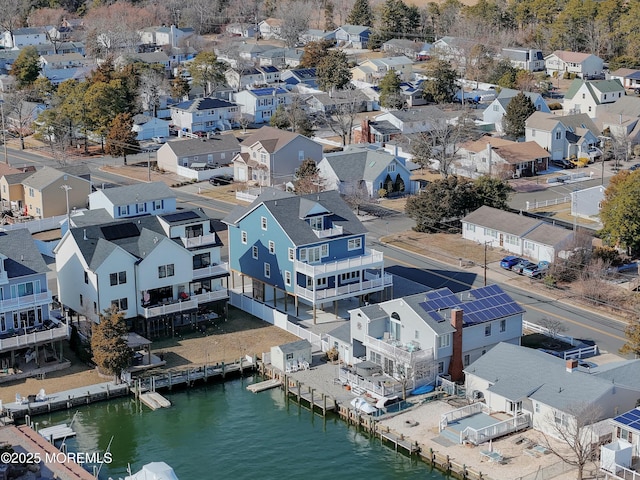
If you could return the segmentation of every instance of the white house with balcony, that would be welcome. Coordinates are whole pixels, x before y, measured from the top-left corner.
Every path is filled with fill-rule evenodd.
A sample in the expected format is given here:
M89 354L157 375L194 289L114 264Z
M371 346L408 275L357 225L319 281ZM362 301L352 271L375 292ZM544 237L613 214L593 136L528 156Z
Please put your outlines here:
M0 233L0 367L11 376L18 372L13 370L16 365L21 369L45 367L53 359L45 351L44 346L58 361L62 361L62 341L68 339L68 325L49 318L49 309L52 299L51 293L48 289L47 276L49 270L28 229L20 229ZM55 354L56 349L61 353Z
M233 103L222 99L205 97L186 101L170 107L172 124L182 131L191 133L202 132L209 132L230 130L233 124L238 121L239 115L239 106Z
M223 221L228 225L230 271L241 278L242 292L251 291L254 299L297 314L300 302L312 306L314 322L317 308L348 298L363 299L392 285L392 277L384 272L384 258L383 253L366 247L366 229L336 190L302 196L267 188L251 205L234 209Z
M55 250L60 303L98 323L100 313L114 305L123 313L131 328L148 338L156 336L172 335L180 329L190 329L214 315L226 315L228 267L221 259L220 252L222 244L212 225L212 221L200 210L182 210L174 213L146 216L73 228L65 234Z

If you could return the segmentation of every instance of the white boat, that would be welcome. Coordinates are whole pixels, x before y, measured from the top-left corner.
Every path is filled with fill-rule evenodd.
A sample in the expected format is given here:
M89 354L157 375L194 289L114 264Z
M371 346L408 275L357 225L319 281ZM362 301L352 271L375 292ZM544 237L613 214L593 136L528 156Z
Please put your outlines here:
M126 476L124 480L179 480L172 468L164 462L153 462L143 466L141 470L134 474L129 476Z
M377 411L376 407L367 402L364 398L360 397L352 399L350 403L356 410L364 413L369 414L373 413Z

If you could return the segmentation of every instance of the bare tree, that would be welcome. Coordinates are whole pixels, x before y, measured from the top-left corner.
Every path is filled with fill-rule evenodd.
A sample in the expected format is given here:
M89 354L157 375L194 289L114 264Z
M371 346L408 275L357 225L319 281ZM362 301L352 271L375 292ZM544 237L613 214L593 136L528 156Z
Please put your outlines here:
M550 429L548 433L542 430L545 441L545 445L550 451L564 462L577 468L577 480L583 480L584 469L588 462L592 460L597 452L600 438L594 432L593 426L602 419L602 411L598 405L591 403L576 403L560 411L555 410L551 412L547 419ZM561 446L551 440L550 436L561 440Z
M542 317L539 324L547 330L550 337L556 338L558 334L562 333L567 331L567 327L560 321L556 319L552 319L547 317Z
M360 180L357 184L352 186L345 194L345 200L351 207L356 209L356 214L360 216L360 208L364 205L372 203L372 200L364 180Z
M30 93L28 89L23 90L16 90L4 95L5 105L4 110L9 128L16 132L20 140L21 149L25 149L24 137L32 133L32 125L35 119L35 105L28 101Z
M336 105L328 113L324 110L321 114L322 119L336 135L340 136L343 146L347 145L352 143L352 133L356 115L363 110L363 97L359 90L353 89L346 89L334 91L329 95L337 98Z
M169 84L163 72L158 69L151 67L145 69L141 72L140 76L138 89L143 110L151 112L155 118L160 104L160 99L161 95L169 91Z
M308 29L310 19L313 14L311 4L297 0L290 0L286 2L279 3L278 17L282 19L281 33L280 34L287 47L293 47L299 40L300 35Z
M234 116L235 120L240 126L243 130L243 133L246 133L247 128L251 123L252 119L250 115L239 112L238 112L235 117Z

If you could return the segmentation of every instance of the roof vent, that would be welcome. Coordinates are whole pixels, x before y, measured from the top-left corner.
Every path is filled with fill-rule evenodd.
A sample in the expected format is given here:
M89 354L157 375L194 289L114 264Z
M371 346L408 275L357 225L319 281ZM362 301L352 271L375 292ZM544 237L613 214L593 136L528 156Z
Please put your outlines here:
M157 244L158 240L158 238L156 235L153 240L153 243L156 244Z
M24 261L24 255L21 255L20 260L23 261Z
M83 240L87 240L86 231L86 229L83 229Z

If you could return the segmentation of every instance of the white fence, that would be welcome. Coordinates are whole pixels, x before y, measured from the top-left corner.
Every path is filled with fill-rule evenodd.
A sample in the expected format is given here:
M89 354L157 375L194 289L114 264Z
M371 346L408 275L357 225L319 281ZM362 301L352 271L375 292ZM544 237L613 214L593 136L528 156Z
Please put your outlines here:
M237 200L244 201L250 203L254 201L257 197L258 196L253 193L249 191L236 191L235 195Z
M565 203L569 203L571 201L570 197L563 197L542 201L537 201L533 202L527 201L525 210L527 211L534 209L542 208L550 206L557 205Z
M570 344L575 347L581 344L580 341L572 337L552 332L547 328L531 322L523 321L523 330L528 330L543 334ZM564 359L575 358L585 358L598 355L599 350L597 345L593 345L562 352Z
M465 428L460 434L460 442L462 444L466 440L475 445L479 445L485 442L508 434L514 432L529 428L531 425L531 417L527 412L512 418L478 429L470 427Z
M481 402L477 402L448 412L441 415L441 418L439 428L439 432L445 429L449 423L454 422L460 419L483 412L489 415L490 411L489 407L485 404Z
M44 231L59 229L61 222L66 219L66 215L60 215L51 217L12 224L8 224L0 226L3 231L11 231L26 228L32 233L36 233Z

